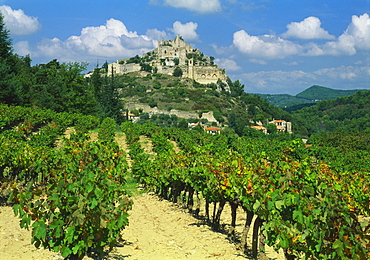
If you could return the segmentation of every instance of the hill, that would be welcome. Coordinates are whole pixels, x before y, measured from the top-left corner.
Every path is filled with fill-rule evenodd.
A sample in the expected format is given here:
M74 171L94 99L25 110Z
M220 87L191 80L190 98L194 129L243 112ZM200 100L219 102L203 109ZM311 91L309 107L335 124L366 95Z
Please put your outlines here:
M285 109L285 108L297 105L310 103L314 103L313 101L287 94L255 94L257 95L265 99L266 99L272 104L278 107Z
M321 86L314 85L300 93L296 95L296 97L310 100L315 101L322 100L333 99L341 97L348 96L352 95L359 91L363 91L358 89L354 90L342 90L329 88Z
M235 117L241 129L252 124L256 121L266 122L274 118L290 121L290 114L274 106L264 99L256 95L249 94L244 92L244 86L238 81L232 82L229 78L224 82L220 81L216 84L201 84L192 79L176 77L169 75L145 72L144 71L129 73L115 77L116 85L118 89L125 107L130 112L137 114L142 118L148 117L148 114L160 114L175 115L180 118L191 119L198 121L200 117L206 113L211 114L207 117L208 123L224 124L229 125L229 121L230 117Z
M332 99L352 95L359 91L364 91L359 89L353 90L344 90L334 89L316 85L314 85L294 96L287 94L257 94L261 97L267 99L270 103L287 111L293 111L301 108L305 106L309 106L323 100Z
M310 107L308 107L292 112L292 116L298 128L297 131L304 135L311 135L315 133L339 131L349 133L362 132L366 131L369 132L370 126L370 90L365 91L359 91L350 96L321 101Z

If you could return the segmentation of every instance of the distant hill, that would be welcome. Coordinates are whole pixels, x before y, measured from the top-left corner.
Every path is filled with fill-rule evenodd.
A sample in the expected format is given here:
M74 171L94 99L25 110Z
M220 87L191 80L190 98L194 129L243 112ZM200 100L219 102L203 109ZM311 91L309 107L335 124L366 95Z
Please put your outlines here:
M283 109L293 106L302 104L311 103L315 103L314 101L303 98L300 98L292 95L286 94L255 94L263 98L268 100L271 104Z
M338 131L347 133L370 132L370 90L358 91L353 95L321 101L311 107L307 107L293 112L291 114L296 124L295 130L305 136L309 136L315 133L330 132Z
M310 87L302 92L294 96L287 94L256 94L261 97L267 99L270 103L287 111L293 111L301 108L305 106L309 106L323 100L332 99L352 95L359 91L364 91L359 89L353 90L341 90L329 88L315 85Z
M339 98L340 97L349 96L354 94L359 91L363 91L358 89L354 90L341 90L329 88L321 86L314 85L300 93L296 95L297 98L301 98L310 100L315 101L319 101L323 100Z

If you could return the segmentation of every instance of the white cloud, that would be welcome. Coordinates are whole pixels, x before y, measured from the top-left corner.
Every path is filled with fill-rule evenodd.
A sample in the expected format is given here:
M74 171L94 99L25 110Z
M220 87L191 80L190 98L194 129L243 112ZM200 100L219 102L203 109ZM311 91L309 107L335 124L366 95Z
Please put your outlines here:
M252 36L243 30L241 30L234 33L233 38L233 43L236 48L241 52L251 57L265 58L272 59L281 59L293 55L299 54L303 51L303 47L290 41L281 38L273 35Z
M307 18L300 22L293 22L287 25L288 31L281 36L285 37L290 38L288 37L303 39L307 40L312 39L333 39L336 37L332 35L331 35L321 27L321 22L319 18L311 16Z
M31 53L32 51L30 49L29 43L26 41L22 41L15 43L13 46L15 52L21 56L25 56Z
M167 36L167 33L165 31L161 31L157 29L149 29L148 31L147 29L146 35L150 38L154 40L160 41L161 40Z
M310 44L310 48L307 54L312 56L325 55L353 55L360 51L370 51L370 19L369 14L366 13L360 16L353 15L351 22L344 33L338 37L337 41L332 41L328 42L323 45Z
M313 74L317 76L318 77L324 78L324 77L336 80L336 79L343 80L347 80L351 81L356 79L357 78L366 77L370 76L370 67L362 66L364 67L344 66L338 66L340 67L330 68L325 68L314 71Z
M370 75L370 67L368 66L359 67L355 66L341 66L337 67L320 69L312 72L308 72L300 70L286 71L265 71L246 73L236 76L245 84L247 92L256 93L267 93L271 94L278 93L283 93L295 95L313 85L319 85L339 89L353 89L368 88L368 79Z
M114 58L115 59L135 56L137 54L141 54L156 48L158 37L162 36L166 33L155 30L148 30L148 35L139 35L134 31L129 31L121 21L112 19L106 21L105 25L94 27L86 27L81 30L81 34L77 36L70 36L65 42L57 38L49 39L45 39L38 43L35 48L31 48L24 42L17 45L17 53L30 53L32 57L43 57L56 58L62 61L77 61L86 60L93 61L100 57L102 59Z
M171 29L176 35L178 34L182 36L185 41L189 41L192 42L194 41L198 41L199 36L198 35L196 32L198 25L197 23L189 22L185 24L180 23L182 22L176 21L173 25L173 29Z
M7 28L13 36L14 35L28 35L34 33L40 29L41 28L41 24L39 22L37 17L32 17L25 14L23 10L19 9L20 10L14 10L10 7L6 5L2 5L4 6L0 6L0 10L4 17L4 21Z
M165 5L171 6L177 8L184 8L193 11L201 13L213 13L221 11L221 5L219 0L164 0Z
M233 60L228 59L224 58L220 58L222 59L215 59L215 63L221 68L225 69L227 71L236 71L241 69L241 67L237 65L237 63Z
M23 55L29 54L34 58L40 58L44 59L56 58L63 62L74 61L81 62L79 61L95 62L98 60L115 60L121 58L132 57L152 50L157 47L159 39L173 37L172 33L182 35L186 41L197 41L199 37L196 31L198 24L191 22L184 24L178 21L174 22L173 27L169 29L170 33L156 29L151 29L147 30L146 34L141 35L134 31L129 31L122 21L111 18L104 25L87 27L82 29L80 35L71 36L63 42L60 38L46 39L41 41L34 46L30 46L28 42L22 42L15 44L15 49L18 54Z
M264 60L258 59L253 58L248 60L250 61L250 62L262 65L266 65L268 63Z

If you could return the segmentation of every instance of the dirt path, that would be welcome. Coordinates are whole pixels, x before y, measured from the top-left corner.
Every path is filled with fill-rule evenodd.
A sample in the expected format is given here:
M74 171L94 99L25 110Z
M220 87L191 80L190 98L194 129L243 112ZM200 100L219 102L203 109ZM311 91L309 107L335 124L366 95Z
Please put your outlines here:
M135 196L133 209L130 213L130 225L122 233L126 243L125 247L118 247L111 253L112 259L118 258L124 256L124 259L206 259L210 258L221 259L246 259L236 251L234 245L228 242L225 235L211 231L209 226L202 224L202 221L196 219L176 205L167 201L158 199L157 196L145 193L140 195Z

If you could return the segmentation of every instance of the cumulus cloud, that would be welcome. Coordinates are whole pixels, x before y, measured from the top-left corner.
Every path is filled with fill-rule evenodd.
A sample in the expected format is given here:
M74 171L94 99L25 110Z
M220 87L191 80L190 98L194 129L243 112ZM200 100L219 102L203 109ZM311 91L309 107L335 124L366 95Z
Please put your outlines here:
M22 41L15 43L13 46L15 52L21 56L25 56L31 53L32 52L28 42L26 41Z
M196 31L198 24L193 22L189 22L185 24L180 23L182 22L176 21L173 25L173 29L170 29L176 34L178 34L182 36L184 40L192 42L197 41L199 37Z
M241 30L234 33L233 38L233 43L236 48L241 52L249 56L254 57L273 59L281 59L289 56L298 54L302 52L303 47L290 41L284 39L273 35L252 36L243 30Z
M311 43L310 48L306 54L314 56L325 55L353 55L360 51L370 51L370 19L369 14L366 13L360 16L353 15L352 20L350 24L347 28L342 35L340 35L336 41L330 41L322 45L312 44Z
M71 61L92 60L101 57L102 59L111 58L120 58L129 57L149 51L156 47L158 39L166 33L155 29L147 31L148 35L139 35L134 31L129 31L126 27L123 22L112 18L106 21L105 25L93 27L86 27L81 30L81 34L77 36L70 36L67 40L63 41L57 38L49 39L45 39L38 43L36 47L32 48L25 42L16 45L16 51L23 54L27 51L34 57L44 57L57 58L63 61Z
M167 33L165 31L161 31L157 29L149 29L148 31L147 29L146 35L150 38L154 40L160 41L161 40L167 36Z
M327 77L325 78L335 79L346 80L351 81L361 77L369 77L370 75L370 67L365 66L361 67L349 66L338 66L340 67L330 68L325 68L314 71L313 74L318 77L322 78Z
M14 10L10 7L6 5L2 5L4 6L0 6L0 10L4 17L4 21L7 28L13 36L14 35L28 35L34 33L40 29L41 28L41 24L39 22L37 17L32 17L25 14L23 10L19 9L20 10Z
M340 67L325 68L310 72L300 70L286 71L277 70L275 71L265 71L246 73L237 76L246 85L246 91L252 93L266 93L270 94L279 93L285 93L294 95L302 91L315 84L340 89L351 89L368 88L368 79L370 75L370 67L368 66L359 67L355 66L338 66Z
M236 71L241 69L241 67L237 65L237 64L234 60L223 58L219 59L216 59L214 60L217 65L221 68L225 69L227 71Z
M164 0L165 5L171 6L177 8L184 8L193 11L201 13L213 13L221 11L221 5L219 0Z
M289 37L302 39L306 40L313 39L333 39L336 37L332 35L331 35L321 27L321 22L319 18L311 16L307 18L300 22L293 22L287 25L288 31L281 36L285 37L289 38Z
M338 56L345 55L354 55L360 51L370 51L370 18L368 13L358 16L354 15L351 22L345 31L335 41L330 39L336 38L320 27L321 23L319 19L315 17L309 17L299 23L291 23L287 26L289 30L280 37L273 34L269 35L253 36L242 30L235 32L233 36L233 45L227 48L229 51L235 48L249 57L251 62L266 59L281 59L296 55L307 56L313 56L334 55ZM288 40L281 37L292 37L309 40L320 39L328 39L327 43L321 44L311 41L303 45ZM215 50L221 50L220 47Z

